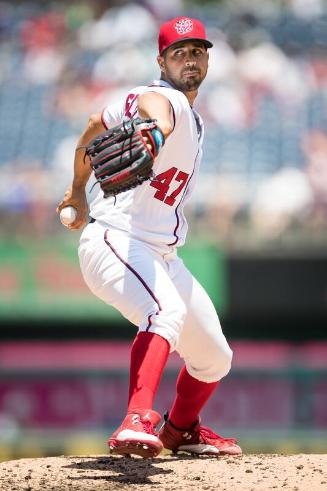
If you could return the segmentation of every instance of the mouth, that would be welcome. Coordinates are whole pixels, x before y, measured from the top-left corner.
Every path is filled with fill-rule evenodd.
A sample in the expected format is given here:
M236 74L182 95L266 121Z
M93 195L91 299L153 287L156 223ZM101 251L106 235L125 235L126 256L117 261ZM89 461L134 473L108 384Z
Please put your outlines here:
M183 76L185 76L189 77L198 75L201 72L197 71L194 71L195 70L191 71L187 71L183 72Z

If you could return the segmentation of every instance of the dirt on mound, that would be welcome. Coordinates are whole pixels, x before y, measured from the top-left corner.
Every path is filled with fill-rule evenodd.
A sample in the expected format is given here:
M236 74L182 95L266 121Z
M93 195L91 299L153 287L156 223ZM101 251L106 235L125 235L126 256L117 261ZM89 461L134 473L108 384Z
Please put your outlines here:
M239 457L197 458L188 455L168 456L145 460L137 457L131 458L112 456L65 456L34 459L23 459L0 463L0 491L40 491L44 490L67 491L97 491L141 489L145 491L152 490L195 490L266 491L270 490L319 491L327 491L327 455L312 454L282 455L256 454Z

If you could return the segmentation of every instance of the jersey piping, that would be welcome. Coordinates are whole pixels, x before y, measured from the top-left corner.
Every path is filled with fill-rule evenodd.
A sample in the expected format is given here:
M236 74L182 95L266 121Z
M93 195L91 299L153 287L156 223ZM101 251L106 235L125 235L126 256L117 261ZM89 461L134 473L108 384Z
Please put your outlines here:
M112 245L109 240L108 238L108 234L109 230L107 229L105 232L104 236L104 240L111 250L115 255L124 265L141 283L146 290L150 295L157 305L158 306L158 310L154 314L150 314L148 317L148 325L145 331L149 331L150 327L151 327L152 323L151 319L152 315L158 315L159 313L162 309L159 301L156 297L155 295L140 274L128 263L123 259Z
M199 153L199 149L198 151L194 161L192 174L191 175L188 181L183 193L180 201L176 207L175 210L175 214L177 222L174 230L173 234L175 237L175 241L167 245L169 246L173 246L177 244L179 239L179 236L177 235L177 231L179 227L180 223L178 212L179 207L187 193L188 188L193 176L195 171L196 163ZM203 132L199 118L199 117L196 112L192 109L192 111L195 120L198 133L198 141L200 142L203 136Z
M173 235L175 236L175 241L167 245L170 246L176 245L179 239L178 234L177 236L177 231L179 227L180 221L178 213L178 209L183 200L192 178L194 174L195 169L195 165L199 152L199 150L194 161L193 169L192 173L186 185L180 201L176 207L175 209L175 213L177 221L176 227L175 227Z

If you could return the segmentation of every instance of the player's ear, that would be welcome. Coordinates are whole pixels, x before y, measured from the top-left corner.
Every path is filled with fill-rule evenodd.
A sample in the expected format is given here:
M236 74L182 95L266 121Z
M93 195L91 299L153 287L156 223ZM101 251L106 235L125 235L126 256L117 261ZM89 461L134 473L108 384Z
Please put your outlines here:
M164 74L165 70L164 60L163 56L159 55L157 57L157 61L160 69L162 73L163 72Z

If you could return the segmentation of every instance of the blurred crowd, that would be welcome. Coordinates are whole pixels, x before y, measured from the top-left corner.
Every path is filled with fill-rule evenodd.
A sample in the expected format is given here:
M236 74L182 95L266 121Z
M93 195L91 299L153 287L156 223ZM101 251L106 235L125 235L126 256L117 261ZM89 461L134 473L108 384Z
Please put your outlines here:
M26 1L0 2L0 215L2 232L47 235L61 231L54 209L71 180L75 144L91 113L101 111L105 105L123 97L130 88L158 77L156 37L160 23L177 15L197 16L207 25L208 35L215 45L210 51L210 68L196 104L206 123L204 157L198 187L188 214L196 232L231 247L238 243L274 243L281 246L293 237L298 245L298 237L310 244L316 241L326 244L327 206L327 8L323 0L314 0L205 2L181 0L97 1L46 2ZM89 200L94 195L88 190Z

